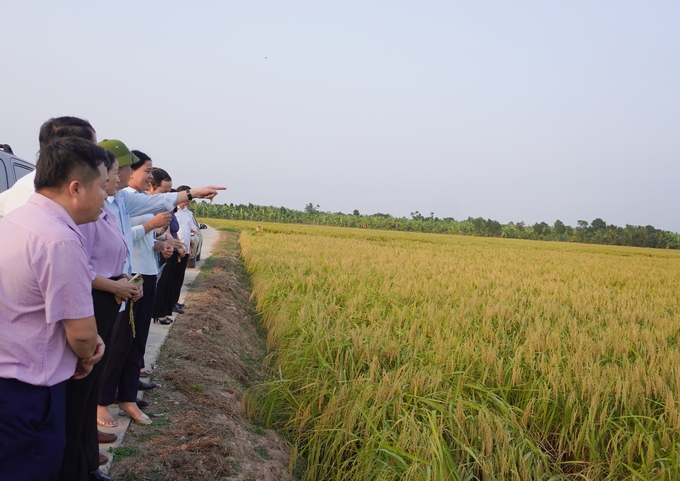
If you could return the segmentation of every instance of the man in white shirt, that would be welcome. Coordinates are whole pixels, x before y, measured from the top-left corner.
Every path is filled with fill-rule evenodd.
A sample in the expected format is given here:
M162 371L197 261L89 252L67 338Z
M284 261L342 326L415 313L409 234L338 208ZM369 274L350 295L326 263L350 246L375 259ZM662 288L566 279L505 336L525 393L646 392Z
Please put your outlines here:
M39 134L39 143L41 150L52 138L60 138L73 136L83 138L91 138L92 142L96 142L96 132L92 126L88 121L76 117L66 116L65 117L51 118L42 125ZM9 189L0 194L0 218L19 207L23 206L35 192L34 184L35 176L35 170L20 179Z

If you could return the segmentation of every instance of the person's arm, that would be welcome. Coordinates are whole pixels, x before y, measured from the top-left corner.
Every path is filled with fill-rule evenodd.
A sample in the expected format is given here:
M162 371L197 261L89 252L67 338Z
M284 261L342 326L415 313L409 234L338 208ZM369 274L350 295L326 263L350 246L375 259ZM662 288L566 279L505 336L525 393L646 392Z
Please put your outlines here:
M184 191L178 192L177 199L176 203L178 204L194 199L206 199L211 200L217 195L219 190L226 190L226 187L218 186L214 186L210 185L210 186L189 189L189 191Z
M154 241L154 251L160 252L165 259L169 258L173 254L174 250L171 244L165 241Z
M139 289L135 287L124 277L116 281L109 279L97 274L92 283L93 290L94 289L102 291L112 293L120 299L126 300L140 294Z
M185 256L186 250L186 249L184 245L180 240L172 238L173 237L166 237L165 242L169 244L176 250L177 250L181 257Z
M122 198L131 217L146 214L154 214L166 211L172 211L177 204L190 200L187 192L169 193L147 196L149 195L136 194L123 190L124 193ZM226 190L226 187L216 186L208 186L206 187L194 188L190 189L191 198L201 198L210 200L216 196L219 190Z
M83 246L85 247L87 259L91 259L93 251L93 247L96 230L96 222L90 222L92 223L81 224L77 226L84 238L83 242ZM91 280L95 279L97 275L92 266L92 264L88 264L89 271Z
M157 214L148 221L141 224L143 226L145 234L149 233L152 230L165 227L170 223L171 219L171 212L163 212L158 214Z
M138 193L132 193L123 189L122 199L131 217L147 214L154 214L173 210L177 201L178 193L169 193L154 195L151 196Z
M86 359L94 356L98 337L96 324L94 316L81 319L66 319L62 320L66 336L67 341L71 349L78 358Z
M72 379L81 379L87 376L92 370L93 366L101 360L105 351L105 346L103 341L99 335L97 335L97 340L95 349L95 353L89 358L79 359L76 365L76 369Z

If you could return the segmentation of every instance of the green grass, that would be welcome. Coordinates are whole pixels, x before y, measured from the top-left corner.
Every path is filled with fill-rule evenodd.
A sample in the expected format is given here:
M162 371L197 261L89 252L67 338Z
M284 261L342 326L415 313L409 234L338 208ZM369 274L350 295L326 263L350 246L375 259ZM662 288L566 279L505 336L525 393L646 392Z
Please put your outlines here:
M118 459L122 459L128 457L133 456L139 453L139 449L135 448L123 446L119 446L114 448L109 448L109 452L114 455L114 460Z
M265 460L269 460L271 459L271 455L270 455L268 450L265 446L259 445L255 447L255 450L261 458Z
M248 430L251 432L260 436L262 436L266 435L266 430L259 426L253 426Z

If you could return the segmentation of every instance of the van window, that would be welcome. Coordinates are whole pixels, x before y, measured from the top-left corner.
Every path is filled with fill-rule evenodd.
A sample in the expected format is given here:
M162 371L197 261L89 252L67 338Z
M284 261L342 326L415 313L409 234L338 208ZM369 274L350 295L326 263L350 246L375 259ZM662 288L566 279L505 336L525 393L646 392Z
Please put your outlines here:
M18 180L33 171L34 170L30 168L19 163L13 163L15 177L17 181Z
M6 167L2 158L0 158L0 192L2 192L8 189L8 182L7 171Z

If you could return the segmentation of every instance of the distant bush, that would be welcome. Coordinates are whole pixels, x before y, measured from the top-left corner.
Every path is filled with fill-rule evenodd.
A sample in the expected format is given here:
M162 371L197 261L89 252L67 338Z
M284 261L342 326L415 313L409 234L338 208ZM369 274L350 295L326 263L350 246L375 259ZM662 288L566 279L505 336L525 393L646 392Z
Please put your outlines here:
M304 210L289 209L284 207L262 206L251 204L214 204L194 202L191 207L196 216L214 218L331 226L418 232L526 239L642 247L679 249L680 245L679 235L673 232L657 229L650 225L644 226L627 225L623 227L608 224L599 217L590 223L580 220L577 227L568 226L558 219L552 226L544 222L536 223L532 226L526 226L523 222L503 224L495 220L469 217L465 220L456 220L452 218L439 219L432 213L428 218L417 211L411 213L411 217L394 217L388 214L379 213L368 215L361 215L357 209L351 214L323 212L319 210L319 206L309 203Z

